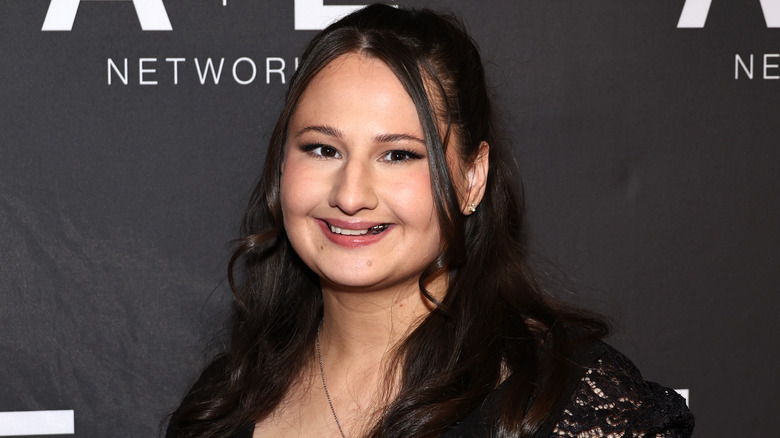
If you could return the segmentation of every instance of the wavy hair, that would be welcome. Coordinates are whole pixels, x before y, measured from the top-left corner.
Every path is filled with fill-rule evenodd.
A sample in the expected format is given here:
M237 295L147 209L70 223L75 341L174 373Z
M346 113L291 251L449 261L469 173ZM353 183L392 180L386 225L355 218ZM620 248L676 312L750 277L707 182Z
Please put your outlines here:
M523 221L524 198L514 183L511 152L498 136L479 51L457 18L428 10L405 10L374 4L349 15L326 28L310 42L289 85L284 106L271 137L263 174L251 197L228 269L235 300L231 337L225 352L215 359L174 415L183 437L227 437L271 414L312 356L323 305L318 279L295 254L284 232L280 199L280 173L289 122L306 87L329 62L346 53L356 53L381 60L394 72L415 104L425 137L434 200L444 248L420 276L420 288L435 308L398 347L394 361L399 377L397 392L386 411L368 430L368 437L436 437L475 410L500 383L506 389L487 419L491 437L530 437L555 425L553 413L568 401L565 382L577 372L571 360L576 343L600 338L608 332L605 322L591 314L566 306L543 291L528 266ZM455 147L464 163L474 162L482 141L490 145L486 193L476 213L462 216L445 155L446 147ZM448 275L448 290L440 302L425 292L426 281L440 274ZM242 273L240 282L233 277L236 271Z

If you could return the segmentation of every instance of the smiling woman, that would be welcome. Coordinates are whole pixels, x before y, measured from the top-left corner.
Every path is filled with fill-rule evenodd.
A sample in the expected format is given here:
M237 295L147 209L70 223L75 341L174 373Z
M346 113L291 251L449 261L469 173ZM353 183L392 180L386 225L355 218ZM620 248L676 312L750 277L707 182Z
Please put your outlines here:
M552 299L536 283L526 263L520 191L515 190L505 147L496 135L479 52L456 19L429 11L411 11L376 5L351 14L322 31L309 45L293 78L270 144L263 176L252 196L229 271L236 302L230 346L209 365L172 417L167 437L403 437L688 436L694 426L683 399L664 387L644 381L628 359L599 340L608 332L601 319ZM237 285L232 274L242 260L244 281Z
M441 239L433 202L429 169L423 131L413 102L396 76L382 61L359 54L346 54L332 61L311 81L290 121L289 132L295 133L287 140L281 178L281 203L286 233L296 253L319 278L326 298L346 287L388 295L384 300L399 300L399 290L408 298L420 300L417 284L423 269L435 259L440 250ZM436 290L445 290L441 284L437 284Z

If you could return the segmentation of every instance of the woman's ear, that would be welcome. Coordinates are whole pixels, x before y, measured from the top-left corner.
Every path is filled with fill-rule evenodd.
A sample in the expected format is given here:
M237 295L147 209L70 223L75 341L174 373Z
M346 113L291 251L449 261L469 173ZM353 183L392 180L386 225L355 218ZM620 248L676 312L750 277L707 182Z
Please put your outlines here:
M464 215L469 215L475 212L484 195L486 187L489 165L489 144L483 140L480 144L475 160L471 163L466 171L466 177L468 185L467 192L467 196L463 199L461 210Z

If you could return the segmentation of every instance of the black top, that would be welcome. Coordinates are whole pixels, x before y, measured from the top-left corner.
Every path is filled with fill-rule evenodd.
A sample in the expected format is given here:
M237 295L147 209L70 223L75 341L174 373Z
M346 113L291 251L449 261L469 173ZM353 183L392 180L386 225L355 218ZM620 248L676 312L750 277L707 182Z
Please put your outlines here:
M556 426L551 430L542 431L537 438L590 437L647 437L682 438L691 436L694 426L694 418L686 406L684 398L674 391L652 382L645 381L633 363L621 353L606 344L599 342L574 359L584 366L580 375L575 375L569 385L571 395L567 403L557 412L552 413L558 420ZM473 438L489 437L484 422L492 406L489 399L498 397L503 389L500 385L488 398L481 408L475 411L444 434L442 438ZM251 430L245 438L251 438Z
M584 365L580 375L574 375L569 383L571 397L559 412L552 412L559 419L554 429L543 433L537 438L588 437L618 436L623 437L647 437L682 438L691 436L694 426L694 420L682 397L674 391L652 382L645 381L633 363L618 351L603 343L597 343L588 350L581 352L576 361ZM479 438L488 437L484 420L493 407L491 402L499 397L505 386L499 386L486 399L482 406L454 426L441 438ZM242 430L230 438L252 438L253 425ZM177 426L174 418L168 428L166 438L178 438Z

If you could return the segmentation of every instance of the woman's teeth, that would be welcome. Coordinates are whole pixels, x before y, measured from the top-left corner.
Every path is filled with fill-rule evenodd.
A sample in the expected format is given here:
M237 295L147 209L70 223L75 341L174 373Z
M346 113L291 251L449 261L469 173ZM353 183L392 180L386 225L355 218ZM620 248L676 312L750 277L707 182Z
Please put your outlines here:
M328 224L330 231L336 234L352 236L356 236L370 234L378 234L386 230L390 226L387 224L381 224L367 229L363 229L357 230L341 228Z

